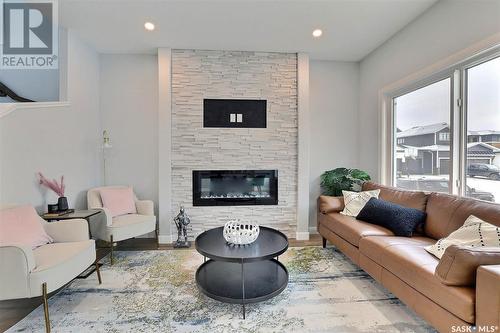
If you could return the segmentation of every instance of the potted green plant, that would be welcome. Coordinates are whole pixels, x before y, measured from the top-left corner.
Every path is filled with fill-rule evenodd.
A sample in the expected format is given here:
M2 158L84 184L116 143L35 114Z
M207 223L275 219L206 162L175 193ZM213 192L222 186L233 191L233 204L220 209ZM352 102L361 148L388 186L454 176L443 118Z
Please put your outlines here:
M357 192L361 190L363 182L371 180L370 176L364 171L357 169L337 168L333 170L325 171L321 176L321 186L323 195L336 196L342 196L342 190L355 191Z

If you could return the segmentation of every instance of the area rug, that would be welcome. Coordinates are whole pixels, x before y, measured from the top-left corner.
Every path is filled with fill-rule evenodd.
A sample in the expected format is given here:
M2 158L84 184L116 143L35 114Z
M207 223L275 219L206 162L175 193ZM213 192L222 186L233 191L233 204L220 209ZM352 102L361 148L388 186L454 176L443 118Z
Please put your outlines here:
M225 304L208 298L198 290L194 278L195 270L203 261L203 257L193 250L124 251L116 253L116 263L110 267L106 259L101 271L104 284L98 285L95 273L84 280L76 280L49 300L52 332L243 332L435 332L432 328L416 316L412 311L334 248L306 247L294 247L279 258L288 268L290 275L288 287L279 295L265 302L247 305L247 317L243 321L240 305ZM39 307L14 326L7 332L44 332L43 309Z

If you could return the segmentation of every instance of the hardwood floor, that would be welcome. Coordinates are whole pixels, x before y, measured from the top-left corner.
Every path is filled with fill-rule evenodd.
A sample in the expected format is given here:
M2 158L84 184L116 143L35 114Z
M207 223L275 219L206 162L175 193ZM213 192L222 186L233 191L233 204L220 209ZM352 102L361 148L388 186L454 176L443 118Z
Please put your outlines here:
M37 298L0 301L0 332L3 332L12 326L27 315L42 303L41 297L35 297ZM117 251L129 251L152 250L168 250L173 249L173 245L157 245L156 240L148 238L137 238L119 242L115 249ZM300 241L293 239L289 239L289 243L291 247L308 246L321 246L322 240L321 236L317 234L313 234L308 241ZM109 263L105 260L101 260L109 254L109 248L106 247L105 243L98 242L97 254L97 258L105 264L105 265ZM97 279L94 273L87 278L95 278L97 284ZM49 297L56 293L58 290L48 295Z
M309 240L302 241L304 240L289 239L289 245L292 247L311 246L321 246L322 244L322 237L318 234L311 234Z

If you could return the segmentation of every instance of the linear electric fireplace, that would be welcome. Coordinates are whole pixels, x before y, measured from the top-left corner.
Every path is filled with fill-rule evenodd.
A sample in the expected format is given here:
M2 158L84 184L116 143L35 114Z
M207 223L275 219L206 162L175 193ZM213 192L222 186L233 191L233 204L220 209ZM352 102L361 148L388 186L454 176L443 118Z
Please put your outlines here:
M202 171L193 171L193 206L222 206L245 205L278 205L278 170L204 170Z

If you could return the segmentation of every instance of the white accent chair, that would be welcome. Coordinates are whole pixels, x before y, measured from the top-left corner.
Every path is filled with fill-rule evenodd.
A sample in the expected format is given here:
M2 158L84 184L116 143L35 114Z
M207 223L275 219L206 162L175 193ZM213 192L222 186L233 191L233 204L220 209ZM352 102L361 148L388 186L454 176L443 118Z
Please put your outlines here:
M154 203L150 200L138 200L134 193L137 214L129 214L112 217L108 209L104 208L99 191L104 188L124 188L127 186L108 186L90 189L87 193L87 203L89 209L99 209L103 211L103 218L95 223L91 223L91 233L93 238L99 239L110 243L111 250L110 255L111 266L114 261L113 251L114 243L124 240L140 236L154 231L158 243L158 234L156 218L154 214Z
M50 332L50 323L48 305L48 294L66 285L94 264L100 285L102 281L96 258L96 250L94 240L89 239L89 232L87 220L77 219L53 222L47 222L40 218L46 232L55 242L33 249L29 246L14 245L0 246L0 263L1 267L0 282L0 300L5 300L38 297L42 295L44 311L46 332ZM5 205L0 209L10 207Z

